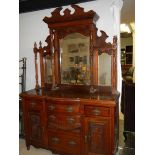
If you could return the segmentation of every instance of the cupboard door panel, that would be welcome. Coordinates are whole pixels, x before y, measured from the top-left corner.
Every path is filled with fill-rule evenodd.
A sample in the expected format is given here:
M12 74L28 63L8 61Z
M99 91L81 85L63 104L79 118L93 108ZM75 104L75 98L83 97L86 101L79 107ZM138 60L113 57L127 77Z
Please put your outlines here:
M86 144L86 154L89 155L93 154L98 155L110 155L110 123L108 118L85 118L85 132Z
M29 112L29 131L30 141L33 143L38 144L42 144L43 140L43 132L42 121L42 117L40 112Z

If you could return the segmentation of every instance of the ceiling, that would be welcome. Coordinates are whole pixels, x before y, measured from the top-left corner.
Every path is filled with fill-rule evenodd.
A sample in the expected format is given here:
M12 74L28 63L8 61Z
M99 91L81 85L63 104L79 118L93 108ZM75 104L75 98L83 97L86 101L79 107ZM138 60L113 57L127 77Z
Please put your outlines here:
M19 13L22 13L34 11L41 10L45 9L58 7L72 4L81 3L91 1L95 1L93 0L19 0Z
M44 9L58 7L73 4L86 2L91 1L95 1L93 0L19 0L19 13L29 12L33 11L42 10ZM121 23L127 23L134 22L135 20L135 0L123 0L123 5L121 13Z
M19 13L22 13L34 11L41 10L49 8L53 8L67 5L79 3L82 3L90 1L95 1L93 0L19 0ZM123 6L121 12L121 23L130 23L135 21L135 0L123 0Z

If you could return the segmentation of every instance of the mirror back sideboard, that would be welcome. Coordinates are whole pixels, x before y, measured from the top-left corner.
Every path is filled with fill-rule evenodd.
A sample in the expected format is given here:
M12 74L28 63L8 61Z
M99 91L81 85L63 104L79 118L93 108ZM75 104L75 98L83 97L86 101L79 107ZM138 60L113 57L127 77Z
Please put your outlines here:
M113 155L117 152L118 144L118 106L119 94L116 90L117 73L116 71L117 63L116 59L117 53L117 38L113 37L113 43L107 43L106 40L108 37L104 31L100 31L102 36L97 36L96 22L100 17L92 10L85 12L84 9L76 5L72 5L72 7L75 11L71 14L69 9L64 9L64 15L61 15L62 8L57 8L51 13L51 17L46 17L42 20L48 25L49 30L49 34L46 39L47 46L43 47L41 41L39 44L39 48L35 42L33 50L34 54L36 84L34 89L25 92L21 94L24 119L25 138L27 149L30 149L31 145L51 150L53 152L62 155ZM39 83L39 73L41 81Z

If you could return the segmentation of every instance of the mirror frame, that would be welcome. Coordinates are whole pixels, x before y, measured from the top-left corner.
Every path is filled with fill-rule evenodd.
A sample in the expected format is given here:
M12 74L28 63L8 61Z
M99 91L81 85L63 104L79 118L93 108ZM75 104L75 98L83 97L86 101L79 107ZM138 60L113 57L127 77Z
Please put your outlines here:
M97 34L96 22L99 18L99 17L93 10L87 11L89 12L84 12L84 8L80 7L76 5L71 5L74 10L75 10L73 14L71 14L71 12L68 8L64 10L64 15L62 16L60 12L62 11L62 7L57 8L51 13L51 17L46 17L42 20L48 25L50 35L46 38L47 46L42 47L42 43L40 41L40 45L38 49L36 42L34 45L35 60L36 82L36 89L40 88L39 87L38 80L38 74L37 53L41 54L40 55L40 63L41 83L41 87L45 87L44 70L44 62L43 64L44 55L48 54L51 55L52 66L52 87L55 87L55 85L61 84L60 62L60 49L59 40L62 39L69 34L74 33L79 33L90 38L90 85L98 85L98 56L103 53L107 53L112 56L111 60L111 84L112 90L116 90L117 84L117 73L116 69L117 65L117 39L115 35L113 38L113 43L106 43L105 41L108 37L106 33L104 31L100 31L102 36L98 37Z

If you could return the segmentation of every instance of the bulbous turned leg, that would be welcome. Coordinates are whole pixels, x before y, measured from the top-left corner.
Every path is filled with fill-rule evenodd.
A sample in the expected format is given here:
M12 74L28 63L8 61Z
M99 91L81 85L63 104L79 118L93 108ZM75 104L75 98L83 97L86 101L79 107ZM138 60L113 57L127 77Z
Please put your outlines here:
M30 145L26 144L27 150L30 150Z
M127 139L127 134L124 130L123 134L125 139L124 140L125 143Z

